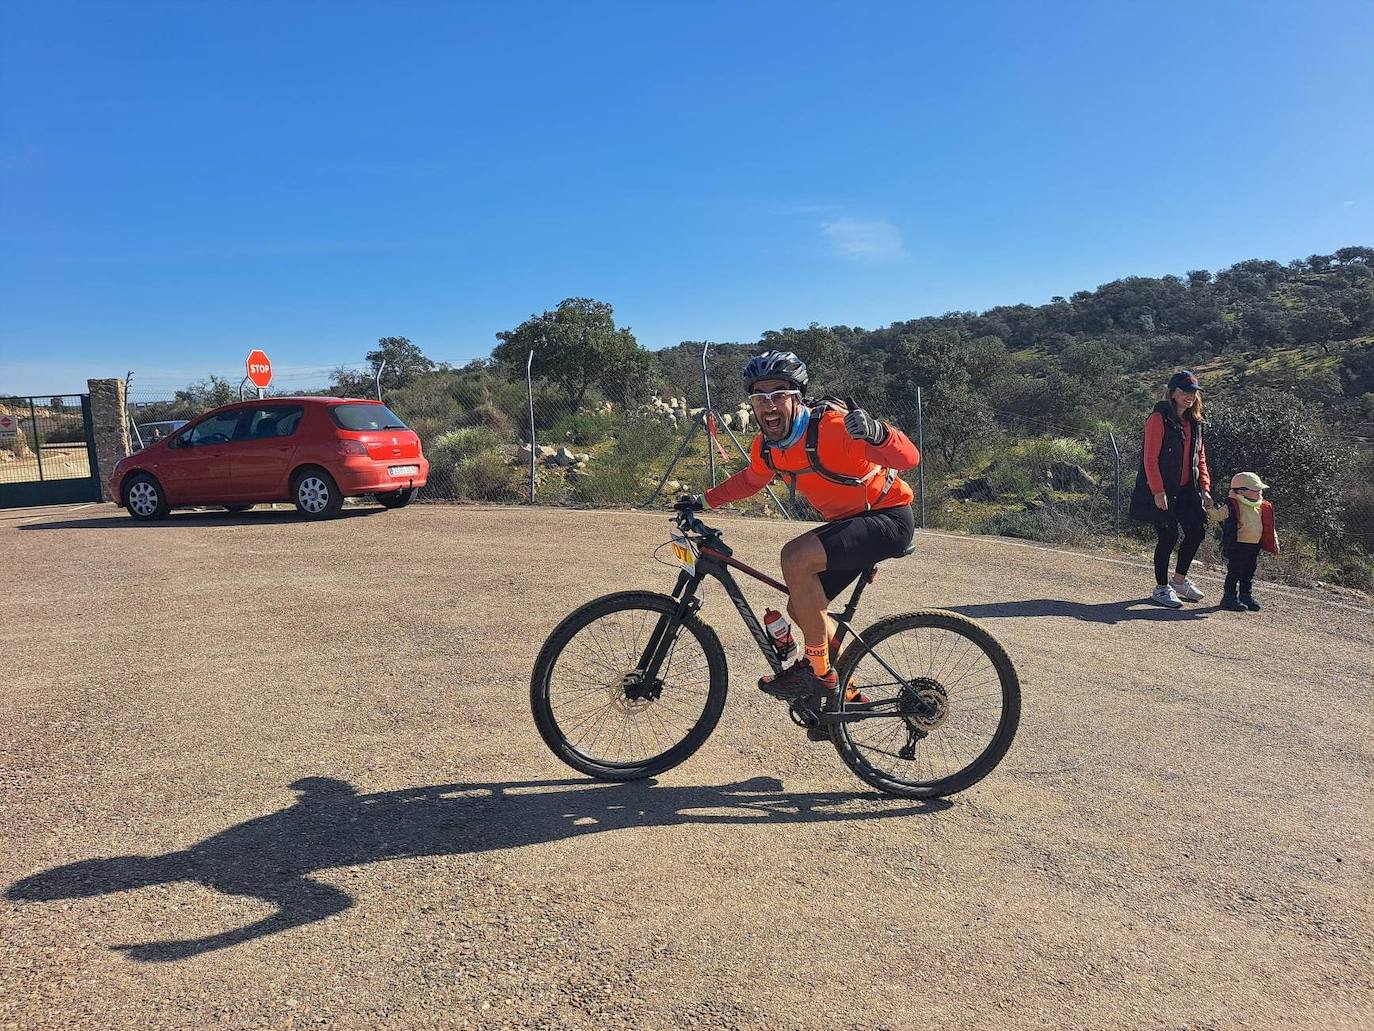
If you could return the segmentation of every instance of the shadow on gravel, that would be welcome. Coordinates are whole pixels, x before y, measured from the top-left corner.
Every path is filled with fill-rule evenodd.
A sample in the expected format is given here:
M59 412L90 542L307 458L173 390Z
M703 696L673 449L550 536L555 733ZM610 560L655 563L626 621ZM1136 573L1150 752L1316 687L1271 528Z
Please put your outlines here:
M1216 608L1210 604L1203 608L1167 609L1145 600L1131 600L1089 604L1056 599L1032 599L1018 601L949 606L951 610L975 619L1009 617L1065 616L1084 621L1113 624L1131 620L1184 621L1207 618L1207 614Z
M256 898L277 907L275 914L237 929L199 938L114 946L139 961L174 961L245 942L335 915L354 904L348 893L309 878L313 872L405 857L464 854L547 842L627 828L695 824L753 824L763 826L804 822L882 819L942 811L951 807L949 801L909 802L861 792L808 793L784 792L777 778L763 777L717 787L660 787L652 781L622 784L569 780L437 785L360 796L348 782L326 777L306 777L289 785L301 796L290 808L239 824L181 851L159 856L132 855L78 862L26 877L6 889L7 900L39 902L98 896L186 880L226 894Z
M281 523L300 523L307 522L294 510L256 510L243 513L217 512L173 512L166 519L155 521L138 521L126 515L80 519L59 520L21 524L15 528L21 531L44 530L117 529L151 530L213 526L266 525ZM334 519L360 518L389 511L381 506L374 507L344 508Z

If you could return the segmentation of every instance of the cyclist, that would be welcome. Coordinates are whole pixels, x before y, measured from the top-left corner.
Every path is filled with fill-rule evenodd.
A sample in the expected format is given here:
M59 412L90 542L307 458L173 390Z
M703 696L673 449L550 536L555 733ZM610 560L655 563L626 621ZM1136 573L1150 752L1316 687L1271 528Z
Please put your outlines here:
M784 545L781 555L782 574L789 590L788 612L804 636L805 655L778 675L760 680L759 688L776 697L790 699L836 689L834 625L826 613L826 604L875 563L905 553L913 538L912 489L896 474L919 464L918 448L902 432L861 409L804 400L810 379L805 364L795 353L770 350L751 359L742 373L761 432L752 442L749 465L702 495L682 495L677 504L694 509L713 508L754 495L777 476L802 493L827 522Z

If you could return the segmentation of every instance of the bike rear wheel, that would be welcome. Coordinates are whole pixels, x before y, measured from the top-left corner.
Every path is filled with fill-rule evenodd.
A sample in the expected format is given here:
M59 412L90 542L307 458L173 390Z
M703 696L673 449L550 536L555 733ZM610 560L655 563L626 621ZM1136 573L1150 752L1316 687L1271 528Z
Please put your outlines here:
M538 655L531 680L531 709L540 734L555 755L574 769L599 779L623 781L647 778L673 768L690 757L708 738L723 712L728 683L725 653L715 632L693 614L679 623L658 675L659 685L643 681L636 668L656 626L677 610L677 600L652 592L624 592L601 597L575 610L555 628Z
M884 715L831 725L832 740L843 761L862 780L883 792L910 798L943 797L966 789L987 776L1008 752L1019 723L1021 698L1018 674L1000 644L980 625L958 614L941 610L923 610L882 619L862 633L870 651L856 640L850 643L837 663L838 679L866 696L867 702L841 701L841 712L878 712ZM900 683L875 657L880 656L907 684Z

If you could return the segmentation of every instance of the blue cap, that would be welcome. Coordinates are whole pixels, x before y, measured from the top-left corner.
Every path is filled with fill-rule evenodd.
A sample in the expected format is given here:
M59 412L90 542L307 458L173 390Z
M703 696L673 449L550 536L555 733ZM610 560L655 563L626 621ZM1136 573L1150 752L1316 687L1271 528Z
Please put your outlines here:
M1196 391L1199 386L1199 382L1195 374L1188 370L1181 370L1172 375L1168 382L1168 390L1182 389L1186 391Z

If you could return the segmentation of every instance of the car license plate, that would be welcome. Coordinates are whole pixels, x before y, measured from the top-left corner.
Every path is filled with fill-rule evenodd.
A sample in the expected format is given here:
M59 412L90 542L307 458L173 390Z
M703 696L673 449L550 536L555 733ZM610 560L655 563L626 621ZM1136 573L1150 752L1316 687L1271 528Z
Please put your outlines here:
M695 562L697 555L695 544L687 538L673 533L670 541L676 562L680 565L689 573L695 573Z
M403 465L401 466L393 466L389 467L389 472L391 476L412 476L418 474L419 468L417 465Z

